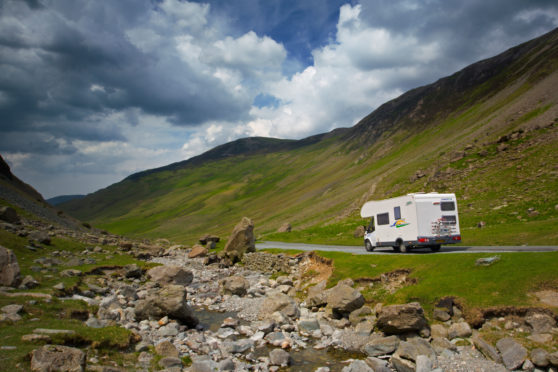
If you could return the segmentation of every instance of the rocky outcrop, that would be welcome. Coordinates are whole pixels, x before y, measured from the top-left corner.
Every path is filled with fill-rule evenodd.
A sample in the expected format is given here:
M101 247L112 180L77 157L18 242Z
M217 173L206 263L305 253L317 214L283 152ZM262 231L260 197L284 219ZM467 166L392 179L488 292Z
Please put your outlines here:
M379 314L376 326L382 331L387 334L400 334L408 332L418 332L428 328L428 323L424 316L424 311L419 303L414 302L408 304L387 306L383 307Z
M3 286L14 287L18 285L20 281L20 269L18 264L17 259L13 251L2 246L0 246L0 285Z
M254 224L252 220L244 216L243 219L235 227L224 249L225 256L231 259L233 263L241 260L245 252L255 252Z
M186 299L187 293L185 287L178 285L168 285L160 289L154 289L147 295L145 299L138 301L135 308L135 315L138 320L147 319L159 319L165 316L179 321L190 327L194 327L198 324L198 320L194 315L192 310L188 305Z
M56 371L77 372L85 371L86 361L86 354L82 351L76 348L58 345L46 345L31 352L31 371L44 372Z
M170 284L183 285L188 285L192 282L193 278L192 272L184 269L178 266L168 266L164 265L162 266L158 266L151 269L147 272L148 277L153 281L158 283L162 285Z

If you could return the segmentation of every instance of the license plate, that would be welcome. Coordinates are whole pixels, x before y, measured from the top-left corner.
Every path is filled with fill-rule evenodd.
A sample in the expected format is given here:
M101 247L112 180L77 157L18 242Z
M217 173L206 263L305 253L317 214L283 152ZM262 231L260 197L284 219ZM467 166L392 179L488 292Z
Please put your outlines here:
M436 243L443 243L446 241L442 239L438 239L440 240L436 240Z

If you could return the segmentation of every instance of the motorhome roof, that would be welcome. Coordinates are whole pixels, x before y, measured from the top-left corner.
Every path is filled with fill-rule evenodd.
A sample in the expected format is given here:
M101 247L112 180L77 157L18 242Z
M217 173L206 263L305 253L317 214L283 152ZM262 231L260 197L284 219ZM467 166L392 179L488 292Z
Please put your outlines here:
M454 200L456 198L454 193L438 193L434 192L428 193L418 193L410 193L406 195L388 199L381 200L371 201L366 202L362 207L360 213L362 218L367 218L372 216L376 214L376 210L379 206L384 207L388 204L396 203L400 199L407 199L410 197L416 199L439 199L446 198Z

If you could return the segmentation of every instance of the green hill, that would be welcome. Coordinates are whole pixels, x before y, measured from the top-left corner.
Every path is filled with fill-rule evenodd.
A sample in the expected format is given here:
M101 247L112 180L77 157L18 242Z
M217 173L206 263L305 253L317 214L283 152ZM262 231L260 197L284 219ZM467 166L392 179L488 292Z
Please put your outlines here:
M139 173L84 198L59 205L67 213L112 232L147 237L165 236L190 244L204 233L227 235L243 215L255 219L257 235L270 239L359 244L361 240L351 237L355 227L364 223L359 216L360 206L367 200L380 199L417 191L455 192L458 196L463 239L466 244L558 244L558 91L558 29L511 49L497 56L474 64L435 83L412 90L378 108L355 126L297 141L262 138L241 139L218 147L192 159ZM276 229L285 222L290 222L294 232L277 234ZM482 230L476 227L481 220L487 224Z

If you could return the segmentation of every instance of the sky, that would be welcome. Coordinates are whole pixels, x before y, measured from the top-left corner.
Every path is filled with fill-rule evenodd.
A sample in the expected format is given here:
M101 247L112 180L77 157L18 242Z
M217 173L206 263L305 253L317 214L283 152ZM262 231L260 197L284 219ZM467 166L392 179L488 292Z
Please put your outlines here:
M243 137L256 136L298 139L340 127L350 127L385 102L414 87L429 84L472 63L497 54L558 27L558 2L554 0L303 0L211 0L207 1L145 0L0 0L0 153L17 176L33 186L47 198L67 194L87 194L119 181L133 173L184 160L224 143Z

